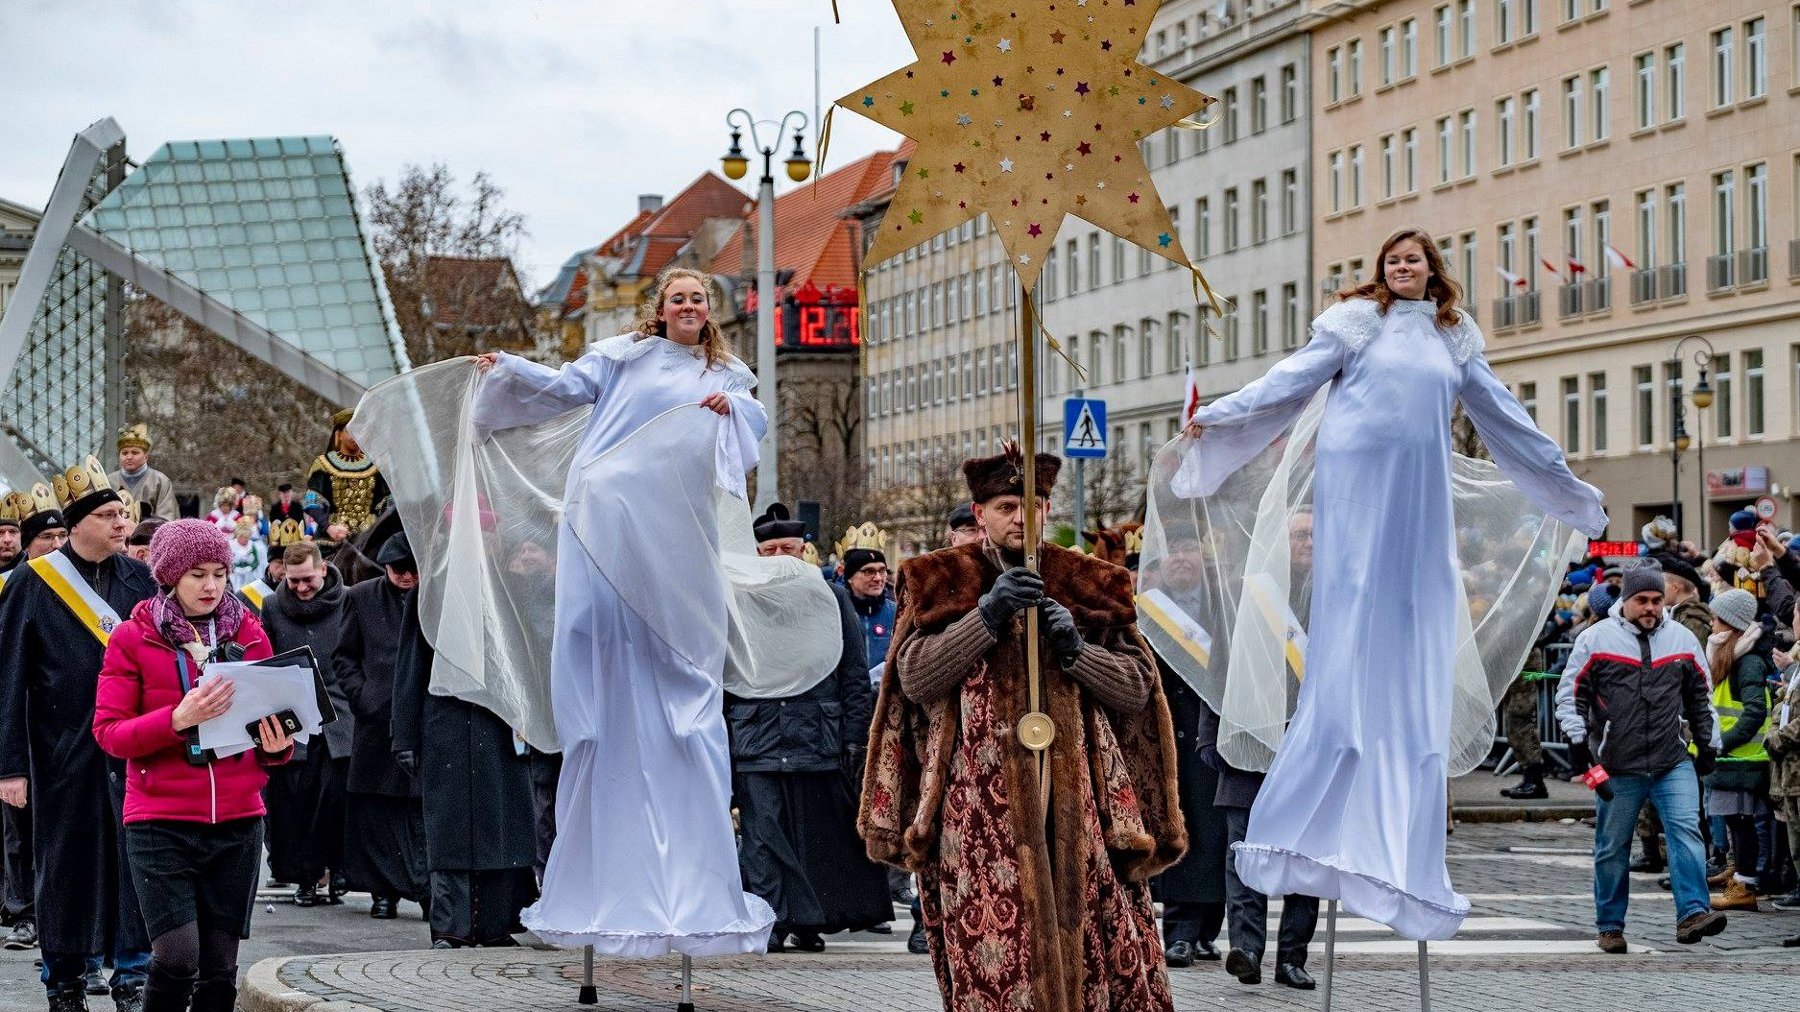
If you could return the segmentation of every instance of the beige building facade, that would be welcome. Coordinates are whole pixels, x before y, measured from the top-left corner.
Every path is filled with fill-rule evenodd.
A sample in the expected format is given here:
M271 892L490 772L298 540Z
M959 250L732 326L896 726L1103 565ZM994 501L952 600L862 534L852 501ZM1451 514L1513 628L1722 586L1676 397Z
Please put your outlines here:
M1613 537L1631 537L1656 513L1682 514L1685 537L1718 543L1730 512L1765 494L1777 499L1782 526L1792 525L1800 483L1800 287L1800 3L1721 0L1379 0L1330 4L1312 0L1314 262L1321 302L1329 289L1372 277L1378 244L1395 229L1417 225L1435 236L1487 336L1489 358L1545 431L1563 445L1576 472L1606 491ZM1702 378L1713 399L1704 409L1693 402Z

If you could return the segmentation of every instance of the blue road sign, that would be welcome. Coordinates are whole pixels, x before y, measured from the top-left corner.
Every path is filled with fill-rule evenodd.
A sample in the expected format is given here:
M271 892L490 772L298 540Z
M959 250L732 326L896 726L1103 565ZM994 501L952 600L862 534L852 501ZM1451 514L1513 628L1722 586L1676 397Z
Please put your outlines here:
M1064 401L1065 427L1063 441L1063 456L1072 459L1104 459L1107 455L1106 405L1104 400L1095 399L1069 398Z

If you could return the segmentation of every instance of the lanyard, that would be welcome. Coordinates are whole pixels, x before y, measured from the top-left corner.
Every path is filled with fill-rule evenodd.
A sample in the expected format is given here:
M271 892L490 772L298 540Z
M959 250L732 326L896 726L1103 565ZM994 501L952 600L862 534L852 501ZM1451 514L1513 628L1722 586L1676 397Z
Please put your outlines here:
M177 647L175 651L178 678L183 697L192 690L192 681L188 666L188 653L184 647ZM216 645L217 638L216 627L216 619L209 619L208 638Z

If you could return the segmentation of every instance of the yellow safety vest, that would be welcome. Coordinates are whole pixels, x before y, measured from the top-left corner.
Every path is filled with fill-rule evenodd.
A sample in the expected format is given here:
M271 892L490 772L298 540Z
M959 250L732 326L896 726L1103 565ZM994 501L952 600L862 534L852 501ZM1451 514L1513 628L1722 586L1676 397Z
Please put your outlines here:
M1723 676L1714 690L1712 700L1721 736L1729 733L1742 715L1744 706L1734 697L1732 689L1733 678ZM1770 758L1764 744L1769 725L1767 714L1768 688L1765 680L1761 689L1765 697L1765 717L1763 723L1749 741L1733 750L1724 757L1733 760L1755 762L1768 762Z

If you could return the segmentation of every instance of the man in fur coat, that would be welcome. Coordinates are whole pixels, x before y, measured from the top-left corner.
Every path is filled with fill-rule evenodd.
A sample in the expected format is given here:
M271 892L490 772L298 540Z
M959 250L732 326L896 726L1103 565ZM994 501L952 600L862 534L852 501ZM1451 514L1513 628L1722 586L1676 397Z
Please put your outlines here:
M1174 734L1154 664L1136 629L1130 577L1124 569L1076 552L1044 544L1039 575L1022 568L1026 503L1045 511L1061 461L1039 454L1033 499L1025 499L1022 455L1010 444L1002 455L962 465L985 536L981 541L912 558L902 569L900 614L871 734L859 828L873 858L905 866L920 874L924 919L936 973L948 1012L1001 1009L1019 1012L1173 1012L1147 884L1148 878L1180 857L1187 843L1178 801ZM1038 756L1021 745L1014 728L1029 709L1024 627L1027 610L1037 609L1043 710L1054 724L1046 782L1040 785Z

